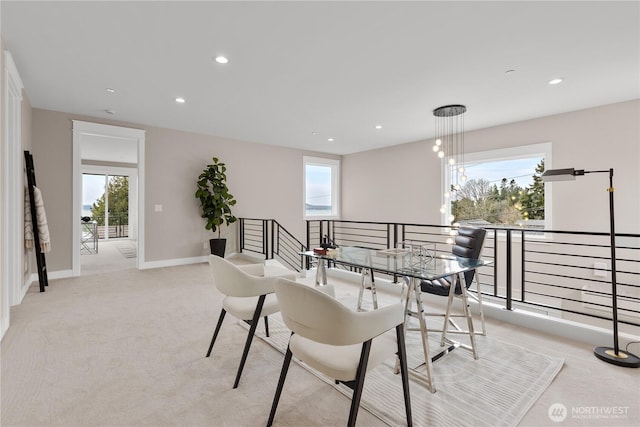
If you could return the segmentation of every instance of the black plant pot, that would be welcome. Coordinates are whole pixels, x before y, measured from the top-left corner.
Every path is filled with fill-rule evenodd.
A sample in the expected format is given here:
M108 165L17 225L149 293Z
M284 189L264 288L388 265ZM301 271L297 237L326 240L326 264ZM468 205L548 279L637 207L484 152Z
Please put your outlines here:
M226 239L210 239L210 246L211 254L214 255L224 258L226 245Z

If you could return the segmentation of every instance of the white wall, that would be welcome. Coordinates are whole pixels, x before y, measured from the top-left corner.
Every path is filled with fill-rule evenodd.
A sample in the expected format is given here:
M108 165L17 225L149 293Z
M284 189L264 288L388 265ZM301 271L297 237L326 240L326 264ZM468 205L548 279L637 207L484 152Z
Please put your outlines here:
M300 239L304 239L305 225L302 214L302 159L304 155L323 156L317 153L245 142L160 128L102 120L46 110L33 109L32 141L39 182L47 197L47 212L54 250L47 259L50 271L71 269L71 119L77 119L138 128L147 130L146 157L146 262L198 257L207 254L202 244L212 235L204 230L195 196L195 179L214 155L227 164L229 188L239 201L234 212L239 217L274 218ZM640 133L638 122L640 115L640 100L631 101L470 132L466 133L466 148L470 152L546 142L553 142L553 166L592 169L615 168L616 208L617 232L640 233L640 170ZM344 156L342 163L342 218L353 220L392 221L440 224L440 160L433 155L430 141L422 141ZM572 183L554 183L554 228L602 232L608 231L607 175L584 176ZM153 211L156 204L163 205L163 212Z
M440 224L440 196L441 192L440 167L440 159L433 155L431 144L424 142L416 142L344 156L342 163L342 218L352 220L375 221L411 222L425 224Z
M640 99L464 133L466 152L472 152L548 142L552 142L552 164L546 164L547 169L569 167L590 170L616 169L614 177L616 220L616 233L640 233ZM439 209L441 190L440 160L430 150L434 142L430 140L343 156L343 218L353 220L392 221L441 224ZM604 232L609 231L608 174L595 174L577 178L575 182L557 182L553 184L553 229Z
M200 257L209 253L202 244L214 235L204 229L204 220L199 217L199 203L195 196L197 177L214 156L226 163L229 189L238 201L233 213L239 217L275 218L299 239L304 240L306 227L302 215L303 155L323 156L318 153L264 145L136 124L105 120L40 109L32 109L32 142L39 184L44 194L51 237L54 250L46 256L49 272L71 270L72 237L72 196L71 177L72 145L72 119L123 126L146 130L145 155L145 262L152 263ZM155 212L154 205L162 205L162 212Z
M31 149L31 107L17 69L10 53L2 49L2 43L0 39L0 69L2 73L0 91L1 117L0 136L2 140L0 176L0 198L2 202L0 217L1 228L0 245L0 257L1 261L0 272L0 337L4 334L9 325L9 307L19 303L27 291L31 281L31 265L28 260L33 251L24 250L23 232L24 228L23 220L24 192L25 184L24 180L23 151Z

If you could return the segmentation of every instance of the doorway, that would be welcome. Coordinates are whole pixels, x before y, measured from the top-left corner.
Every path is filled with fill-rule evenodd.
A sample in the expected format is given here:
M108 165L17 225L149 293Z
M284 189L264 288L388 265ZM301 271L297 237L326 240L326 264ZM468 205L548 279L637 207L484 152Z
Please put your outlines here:
M87 165L82 164L82 202L80 248L80 259L81 275L101 273L126 269L136 267L137 249L136 222L135 207L137 203L136 167L129 168Z
M74 181L73 202L74 208L73 267L73 276L85 274L119 270L129 268L141 268L144 264L144 224L143 206L144 184L144 130L134 129L73 120Z

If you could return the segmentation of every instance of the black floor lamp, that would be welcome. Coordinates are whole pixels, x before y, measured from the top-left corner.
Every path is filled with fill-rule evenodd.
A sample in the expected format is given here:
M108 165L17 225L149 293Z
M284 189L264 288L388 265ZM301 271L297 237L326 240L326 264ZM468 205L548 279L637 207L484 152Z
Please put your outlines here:
M590 173L609 173L609 178L610 184L608 189L609 195L611 261L612 308L614 347L595 347L594 352L596 357L606 362L620 366L627 367L636 368L640 367L640 358L628 352L619 349L618 336L617 300L616 263L616 256L615 252L616 246L615 240L613 184L613 169L594 171L576 170L572 168L568 169L557 169L545 171L541 176L544 181L555 181L574 180L576 176L581 176Z

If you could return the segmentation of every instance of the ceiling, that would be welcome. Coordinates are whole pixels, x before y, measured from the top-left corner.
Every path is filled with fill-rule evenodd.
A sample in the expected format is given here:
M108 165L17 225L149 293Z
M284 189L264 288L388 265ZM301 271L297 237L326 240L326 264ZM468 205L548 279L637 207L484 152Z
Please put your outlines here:
M606 104L640 98L640 5L639 1L425 2L206 2L127 1L110 2L0 2L2 40L14 59L33 107L218 136L226 138L338 154L346 154L430 138L434 132L433 109L446 104L466 104L465 127L467 131ZM213 57L225 55L230 63L218 65ZM562 84L548 85L549 79L564 77ZM187 102L178 105L176 97L183 97Z

